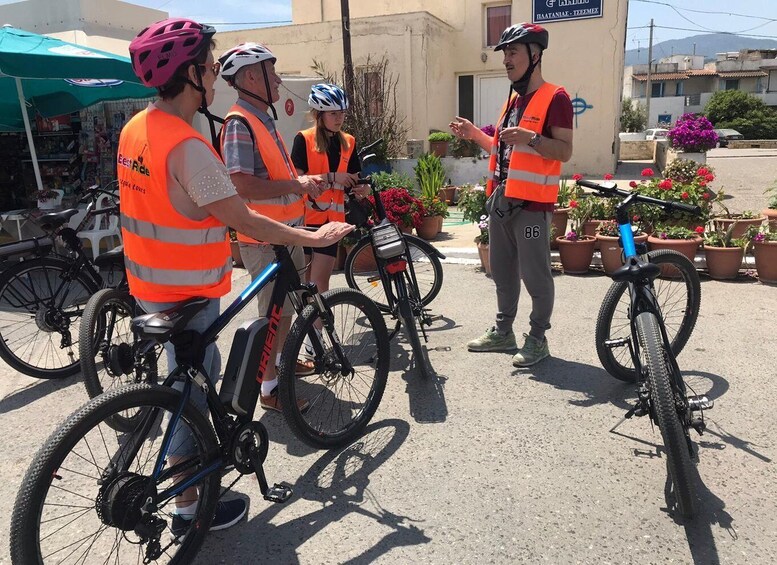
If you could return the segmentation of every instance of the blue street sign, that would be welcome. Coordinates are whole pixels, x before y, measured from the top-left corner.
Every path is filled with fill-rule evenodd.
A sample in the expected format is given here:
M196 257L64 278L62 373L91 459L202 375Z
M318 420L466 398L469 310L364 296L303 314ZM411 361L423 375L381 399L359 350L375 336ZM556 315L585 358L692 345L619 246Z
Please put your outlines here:
M543 23L557 21L562 21L594 18L603 16L603 10L602 8L603 0L533 0L533 23Z

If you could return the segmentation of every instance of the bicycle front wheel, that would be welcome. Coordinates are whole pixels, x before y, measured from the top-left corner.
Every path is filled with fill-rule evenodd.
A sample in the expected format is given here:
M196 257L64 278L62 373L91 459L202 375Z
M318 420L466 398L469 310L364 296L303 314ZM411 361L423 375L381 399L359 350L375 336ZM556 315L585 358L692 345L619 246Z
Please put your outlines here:
M389 368L389 339L383 316L373 302L359 292L351 289L335 289L322 294L322 298L331 310L333 318L334 336L323 328L320 334L315 330L322 327L321 314L313 305L307 306L293 324L283 349L279 371L279 396L284 417L294 434L306 444L319 449L328 449L347 445L360 436L378 408L386 386ZM314 353L315 374L304 377L295 375L296 361L303 353L305 337L318 341L320 353ZM334 350L337 341L352 368L347 374L343 374L342 366ZM301 407L299 401L308 403L307 408Z
M370 238L364 238L356 245L348 256L344 268L347 283L349 287L360 291L376 303L379 309L384 312L390 312L387 298L374 257ZM434 247L425 241L412 235L403 234L413 263L413 267L422 304L426 306L432 302L440 292L443 282L443 269L440 260ZM409 269L405 275L408 282L410 281Z
M64 378L76 374L79 370L77 344L82 314L89 297L98 290L95 282L82 271L76 278L71 277L72 265L66 261L51 256L18 263L0 274L0 357L10 366L20 372L33 377L48 379Z
M173 492L163 499L162 494L218 460L219 450L213 431L205 417L189 403L183 409L179 423L172 435L171 449L158 478L153 478L155 464L172 417L179 408L181 393L167 387L147 385L131 385L123 389L115 389L89 402L66 420L48 439L30 465L16 499L11 522L11 560L18 564L67 563L122 563L126 562L187 563L193 559L209 527L219 495L220 472L211 472L185 492L197 500L177 500L181 506L198 503L191 520L186 523L176 516L176 543L171 538L176 503ZM131 434L116 433L107 422L116 415L128 411L142 411L145 419ZM156 551L159 555L146 561Z
M663 439L667 460L668 473L672 483L679 511L684 518L691 518L694 514L694 499L692 483L693 478L691 465L689 440L680 418L678 409L684 405L685 399L681 398L680 392L673 389L670 380L671 376L670 363L667 356L672 354L665 350L660 330L659 322L653 313L645 312L636 317L636 327L648 383L653 415L657 421Z
M647 253L647 260L662 267L662 275L653 281L653 287L670 343L673 355L677 357L685 346L695 326L699 314L701 292L699 276L693 264L687 257L673 250L657 250ZM601 305L596 325L595 336L597 354L605 370L617 379L628 382L636 382L636 376L629 348L625 346L612 348L605 345L606 340L631 339L630 297L627 282L614 282L608 291Z

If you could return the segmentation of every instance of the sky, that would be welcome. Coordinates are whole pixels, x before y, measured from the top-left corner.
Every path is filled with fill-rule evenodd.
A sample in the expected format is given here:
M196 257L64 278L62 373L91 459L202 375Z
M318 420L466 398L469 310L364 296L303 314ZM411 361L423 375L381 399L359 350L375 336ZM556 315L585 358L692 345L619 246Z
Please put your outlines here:
M629 0L629 12L626 49L646 48L648 44L650 18L654 19L654 44L667 40L720 31L751 35L756 37L777 39L777 0L697 0L693 3L686 0ZM262 27L261 22L273 22L276 26L291 22L291 0L129 0L133 3L169 12L171 16L185 16L201 22L215 24L218 29L226 30ZM604 10L625 0L602 0ZM0 0L0 4L6 4L16 0ZM370 0L350 0L362 2Z

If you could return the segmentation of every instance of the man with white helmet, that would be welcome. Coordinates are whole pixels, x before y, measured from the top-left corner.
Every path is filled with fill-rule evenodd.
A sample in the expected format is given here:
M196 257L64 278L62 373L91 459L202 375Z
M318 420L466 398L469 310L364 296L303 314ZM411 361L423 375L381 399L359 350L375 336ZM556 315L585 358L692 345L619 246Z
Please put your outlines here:
M228 50L220 57L221 75L238 93L238 99L228 113L221 135L221 153L233 183L250 208L263 215L291 226L303 225L304 219L304 195L318 196L324 179L313 176L298 176L287 150L275 126L276 113L273 104L278 101L281 81L275 69L276 58L267 47L254 43L243 43ZM238 232L241 256L244 264L254 278L276 257L271 246ZM261 386L260 405L266 409L280 411L280 406L277 394L277 378L275 364L269 363ZM294 309L287 300L271 356L279 356L279 344L283 344L288 334ZM260 316L265 316L271 301L272 289L268 288L258 294L258 308ZM292 257L299 270L304 269L304 255L301 247L294 247ZM312 374L313 366L310 361L298 361L297 375Z

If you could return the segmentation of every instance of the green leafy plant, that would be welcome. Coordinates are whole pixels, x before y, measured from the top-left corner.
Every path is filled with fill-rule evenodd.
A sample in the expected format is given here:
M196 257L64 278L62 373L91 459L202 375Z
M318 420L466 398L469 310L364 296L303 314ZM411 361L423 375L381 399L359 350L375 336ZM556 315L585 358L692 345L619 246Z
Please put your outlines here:
M742 239L748 243L757 242L757 243L772 242L777 242L777 230L762 226L750 226Z
M430 153L426 153L419 158L417 164L414 168L417 183L420 189L421 196L430 201L438 196L439 189L442 187L445 181L445 172L439 157Z
M376 191L380 191L390 188L403 188L412 192L414 189L414 182L412 178L409 174L398 172L389 172L381 171L371 175Z
M764 193L768 195L771 193L773 193L769 198L767 205L768 209L777 209L777 180L771 187L766 189Z
M485 245L489 245L489 219L487 215L482 215L478 222L478 227L481 233L475 237L474 242L480 244Z
M703 245L711 247L721 247L725 248L744 247L748 244L745 238L733 238L734 224L726 230L709 230L704 233L703 238Z
M422 195L420 199L424 206L424 216L427 217L440 216L446 219L449 215L447 204L438 197L436 197L429 199Z
M460 158L469 157L474 158L480 155L481 151L481 147L474 141L461 138L454 138L451 142L450 147L450 151L453 157Z
M487 215L485 205L487 199L484 186L467 184L459 188L457 208L462 211L463 220L474 223L480 221L481 217Z
M557 197L557 206L560 208L567 208L570 206L570 202L579 198L582 192L580 188L576 185L576 181L583 178L582 175L577 174L572 177L566 176L562 176L560 180L558 196Z
M723 198L720 190L715 197L707 187L715 178L707 167L700 167L696 172L696 176L688 182L655 176L653 170L648 168L642 171L643 180L638 183L632 181L631 186L637 192L646 196L666 201L680 202L685 204L700 206L701 216L679 211L667 212L657 206L641 204L637 206L637 214L643 222L655 226L659 224L666 224L679 225L691 229L701 224L705 224L709 219L713 203L718 202Z
M439 131L433 132L428 136L428 142L450 142L454 140L454 136L446 132Z
M699 169L704 168L706 172L704 173L714 175L714 169L710 166L705 164L701 164L693 160L678 158L667 165L662 173L664 177L680 183L691 183L697 176Z
M688 240L696 238L704 234L704 228L700 226L693 230L683 226L673 225L675 226L665 225L656 227L656 229L653 236L664 240L672 239L683 240Z
M597 228L597 234L610 237L620 237L620 232L618 223L614 220L608 220L601 223ZM641 235L644 233L639 227L632 224L632 231L635 236Z

